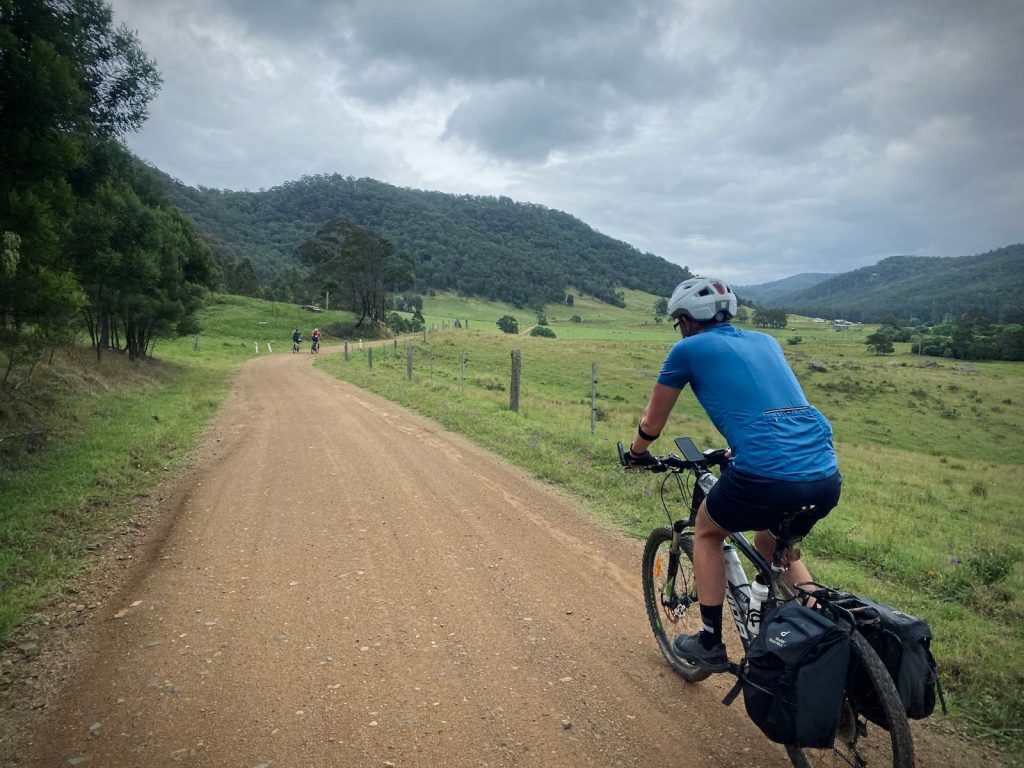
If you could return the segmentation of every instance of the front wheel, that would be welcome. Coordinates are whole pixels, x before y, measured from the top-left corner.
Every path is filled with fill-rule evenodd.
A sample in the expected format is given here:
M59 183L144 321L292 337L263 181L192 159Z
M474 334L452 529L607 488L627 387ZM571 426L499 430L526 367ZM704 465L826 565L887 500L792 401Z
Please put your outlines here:
M642 562L642 579L644 599L648 617L658 645L672 669L689 682L698 682L707 678L711 673L686 662L674 654L672 643L676 636L693 634L701 630L702 624L692 563L693 551L693 531L686 531L680 534L679 551L674 558L671 549L673 534L672 527L657 527L647 539Z
M795 768L819 768L830 766L912 768L914 764L912 737L906 715L897 690L884 664L865 638L855 630L851 635L852 645L848 679L861 681L861 686L870 686L884 714L888 729L875 724L859 714L848 697L844 700L834 746L828 749L803 749L787 746L787 751Z

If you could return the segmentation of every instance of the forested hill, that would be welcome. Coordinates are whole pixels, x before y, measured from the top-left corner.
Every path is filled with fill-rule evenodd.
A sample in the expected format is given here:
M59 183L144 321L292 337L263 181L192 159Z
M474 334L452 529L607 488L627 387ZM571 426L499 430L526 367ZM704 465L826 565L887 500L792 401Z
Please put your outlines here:
M265 286L280 280L289 268L297 266L294 249L330 219L343 218L384 235L414 258L417 288L448 290L524 305L563 299L567 289L575 289L615 305L621 303L617 288L629 288L667 296L676 284L690 275L686 269L602 234L564 212L504 198L464 196L401 188L371 179L334 175L308 177L260 192L240 192L188 187L165 176L167 191L173 202L192 219L228 275L250 259L256 279Z
M776 298L770 304L808 315L872 322L891 317L907 318L914 317L926 322L938 322L948 315L956 317L971 309L977 309L996 320L1007 322L1024 322L1024 244L1015 244L982 254L962 257L928 257L898 256L887 258L872 266L841 274L807 289Z
M732 285L733 289L740 298L760 304L770 306L775 299L817 285L834 276L834 273L802 273L782 279L755 285Z

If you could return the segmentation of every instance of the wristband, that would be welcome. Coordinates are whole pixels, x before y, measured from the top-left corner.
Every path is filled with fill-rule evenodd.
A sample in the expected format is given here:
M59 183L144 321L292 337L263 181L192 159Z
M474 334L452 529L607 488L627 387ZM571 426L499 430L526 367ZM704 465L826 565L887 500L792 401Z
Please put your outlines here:
M642 422L638 423L637 432L640 437L648 442L652 442L656 440L660 437L660 433L652 435L645 432L642 428Z

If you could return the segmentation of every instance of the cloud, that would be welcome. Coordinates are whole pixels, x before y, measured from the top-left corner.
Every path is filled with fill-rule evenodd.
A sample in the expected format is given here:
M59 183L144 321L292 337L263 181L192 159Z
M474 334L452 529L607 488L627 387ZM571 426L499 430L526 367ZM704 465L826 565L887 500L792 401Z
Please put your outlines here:
M112 0L116 18L139 30L143 48L156 58L166 83L142 132L128 140L134 151L190 184L256 189L317 172L369 175L395 184L462 193L506 195L569 211L599 230L666 258L750 284L803 271L841 271L893 254L959 255L1024 240L1024 92L1016 81L1024 68L1024 7L1014 0L821 3L803 0L756 3L722 0L569 0L482 4L468 0L370 0L269 2L265 0Z

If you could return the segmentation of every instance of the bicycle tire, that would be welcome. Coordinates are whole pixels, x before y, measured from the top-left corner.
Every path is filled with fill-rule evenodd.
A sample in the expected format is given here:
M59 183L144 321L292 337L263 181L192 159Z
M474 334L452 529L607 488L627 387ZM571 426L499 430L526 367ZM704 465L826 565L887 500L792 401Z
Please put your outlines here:
M653 529L646 542L642 562L642 584L647 615L660 650L672 669L688 682L698 682L707 678L711 673L686 662L677 656L672 649L672 642L679 634L692 634L700 630L702 625L699 608L696 598L696 588L692 565L693 550L692 531L684 532L681 538L679 566L676 578L676 589L673 598L677 603L673 606L664 606L661 597L667 574L668 558L673 532L669 526ZM666 628L666 621L673 629Z
M873 688L889 725L888 729L876 725L859 716L848 700L844 704L835 745L829 749L803 749L787 745L786 749L794 768L826 768L832 766L854 766L870 768L914 768L913 744L909 724L897 690L881 659L863 636L854 629L851 636L851 672L856 671L854 665L862 664L864 677Z

